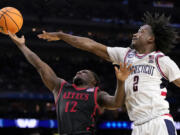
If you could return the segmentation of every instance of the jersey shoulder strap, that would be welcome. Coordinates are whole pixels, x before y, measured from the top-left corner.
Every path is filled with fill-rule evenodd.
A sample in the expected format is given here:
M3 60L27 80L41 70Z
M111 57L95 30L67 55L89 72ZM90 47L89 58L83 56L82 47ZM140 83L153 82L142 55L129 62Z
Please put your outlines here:
M65 81L63 81L60 85L60 90L59 88L58 94L55 101L55 106L57 103L59 98L62 91L64 85L68 83Z
M161 75L164 79L168 80L168 79L163 72L161 68L161 66L159 62L159 58L161 58L165 56L162 52L157 52L155 55L155 61L157 68Z
M127 52L124 58L124 63L126 63L127 58L131 58L134 57L135 53L135 50L130 48Z

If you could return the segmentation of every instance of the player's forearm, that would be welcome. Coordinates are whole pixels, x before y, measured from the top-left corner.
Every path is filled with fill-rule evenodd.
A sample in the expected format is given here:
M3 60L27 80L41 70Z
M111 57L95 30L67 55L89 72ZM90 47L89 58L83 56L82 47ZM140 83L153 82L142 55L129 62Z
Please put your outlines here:
M125 94L124 85L124 81L117 81L117 86L114 97L114 102L115 106L120 107L124 104Z
M62 33L64 32L59 32L58 35L60 39L66 42L72 46L80 49L83 50L90 52L108 61L110 61L110 58L107 52L107 47L104 45L88 38L84 37L75 36L68 34Z
M62 40L66 42L74 47L78 48L83 50L90 51L93 49L93 41L94 43L96 42L88 38L83 37L75 36L61 32L59 32L58 35L60 38Z
M41 64L42 62L42 60L33 52L27 47L25 45L23 46L18 46L21 51L24 55L26 59L27 59L30 64L32 64L38 71L41 67L42 68L43 65Z

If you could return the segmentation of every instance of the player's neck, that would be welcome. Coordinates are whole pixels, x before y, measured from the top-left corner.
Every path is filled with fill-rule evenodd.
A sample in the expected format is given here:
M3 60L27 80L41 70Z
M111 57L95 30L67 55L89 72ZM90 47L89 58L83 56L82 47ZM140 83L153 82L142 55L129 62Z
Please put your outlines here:
M76 85L78 89L79 88L90 88L94 86L89 85Z
M136 50L138 54L148 54L154 51L142 50Z
M143 48L136 49L137 53L140 54L148 54L156 50L155 49L154 47L141 47Z

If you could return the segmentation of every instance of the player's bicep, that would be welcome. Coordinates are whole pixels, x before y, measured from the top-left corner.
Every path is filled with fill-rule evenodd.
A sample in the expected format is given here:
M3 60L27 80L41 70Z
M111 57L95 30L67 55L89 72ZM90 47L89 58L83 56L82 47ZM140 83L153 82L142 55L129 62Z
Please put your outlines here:
M110 58L107 51L107 46L106 46L91 39L87 38L82 38L84 39L84 43L86 43L86 47L83 49L85 50L95 54L96 55L106 60L110 61Z
M93 50L94 53L98 56L108 61L111 61L109 55L107 51L107 47L104 45L96 42L95 46Z
M63 79L57 77L54 71L45 63L44 62L42 68L38 69L38 71L40 75L43 82L50 91L54 91L54 89L58 89L57 87L60 85L63 80Z

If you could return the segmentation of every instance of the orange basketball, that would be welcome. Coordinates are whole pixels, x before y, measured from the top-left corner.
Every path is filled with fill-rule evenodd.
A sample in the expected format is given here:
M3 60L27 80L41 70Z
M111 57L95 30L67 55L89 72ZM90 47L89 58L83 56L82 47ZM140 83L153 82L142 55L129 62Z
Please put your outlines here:
M3 34L8 34L8 30L9 31L14 34L18 32L21 28L23 24L23 18L21 14L16 8L10 7L4 7L6 8L2 8L0 11L0 32L5 33Z

